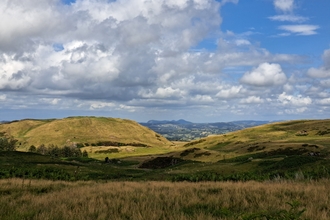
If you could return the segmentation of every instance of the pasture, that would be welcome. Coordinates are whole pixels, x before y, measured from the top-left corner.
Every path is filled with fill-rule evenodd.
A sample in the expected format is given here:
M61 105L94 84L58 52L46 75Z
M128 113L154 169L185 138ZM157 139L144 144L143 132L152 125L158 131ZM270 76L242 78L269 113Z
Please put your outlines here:
M194 183L182 182L178 183L145 181L137 182L120 181L115 182L78 181L74 182L22 179L2 179L0 183L0 219L33 219L48 220L55 219L68 220L75 219L79 220L88 219L177 219L243 219L306 219L325 220L330 218L330 180L294 182L290 181L273 181L257 182L253 181L241 182L204 182Z

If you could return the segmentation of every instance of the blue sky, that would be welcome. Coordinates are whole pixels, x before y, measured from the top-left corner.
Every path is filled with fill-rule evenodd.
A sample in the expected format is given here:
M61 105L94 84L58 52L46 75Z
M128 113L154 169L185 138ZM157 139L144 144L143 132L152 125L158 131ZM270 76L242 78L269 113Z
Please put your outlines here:
M6 0L0 2L0 114L0 120L14 120L26 118L60 118L77 115L89 115L126 118L142 122L154 119L184 119L195 122L208 122L242 120L279 120L330 118L330 18L329 13L330 1L324 0L173 0L47 0L43 1L27 0Z

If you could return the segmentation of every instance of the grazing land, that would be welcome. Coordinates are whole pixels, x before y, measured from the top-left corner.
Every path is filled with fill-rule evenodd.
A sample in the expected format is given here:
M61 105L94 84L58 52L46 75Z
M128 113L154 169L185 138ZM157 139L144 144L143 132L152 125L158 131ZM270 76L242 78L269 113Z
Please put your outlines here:
M194 219L231 219L235 220L258 219L306 219L325 220L330 218L330 195L329 180L298 182L290 182L286 181L278 182L271 181L263 182L210 182L194 183L182 182L178 183L149 181L143 182L106 182L82 181L72 182L18 179L0 180L0 219L25 219L46 220L57 219L68 220L75 219L79 220L88 219L158 219L162 220L173 219L183 220Z
M97 117L68 117L70 118L41 120L28 119L0 124L0 133L14 137L18 142L18 150L27 151L31 145L37 146L44 145L56 145L60 147L67 145L80 147L87 146L103 146L107 145L116 146L127 146L150 147L161 147L170 146L172 143L165 138L151 130L138 124L138 123L130 120L113 118Z
M0 213L0 219L243 219L330 219L330 194L328 186L330 182L330 120L312 120L280 122L207 137L188 142L171 142L157 133L134 122L128 120L87 117L77 117L60 120L24 120L0 125L0 209L5 211ZM62 129L62 136L57 134ZM71 141L72 136L76 142Z
M84 180L107 179L128 180L189 181L193 182L204 181L226 181L267 180L276 178L289 179L309 179L314 180L330 177L330 120L312 120L283 122L264 125L220 135L211 136L189 142L170 142L160 135L134 122L116 119L85 117L78 117L59 120L49 120L43 121L25 120L2 125L2 131L4 135L12 134L17 141L17 151L0 151L0 164L2 168L0 172L2 178L17 177L43 178L57 180ZM61 128L66 131L64 138L55 138L54 141L62 141L69 137L74 136L80 142L65 148L66 150L75 149L86 153L84 157L78 157L70 154L60 153L58 149L62 147L47 146L38 151L38 145L31 140L53 140L52 135ZM26 152L26 145L22 146L24 137L28 143L36 144L36 151ZM29 139L33 130L45 126L43 134L40 129L39 139L37 134ZM92 135L90 129L101 132L82 140L83 136ZM113 136L123 138L114 140ZM130 131L130 126L137 131ZM86 143L81 146L77 146L80 143ZM100 125L102 129L96 127ZM89 126L84 125L88 122Z

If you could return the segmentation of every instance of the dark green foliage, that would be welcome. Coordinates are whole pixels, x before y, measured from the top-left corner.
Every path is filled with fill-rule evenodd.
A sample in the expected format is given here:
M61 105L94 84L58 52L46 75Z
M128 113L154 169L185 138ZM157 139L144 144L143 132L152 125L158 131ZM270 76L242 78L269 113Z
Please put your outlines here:
M291 207L287 210L286 209L278 210L273 210L263 211L255 213L249 214L244 214L241 216L243 220L265 220L263 219L270 220L302 220L306 219L302 217L303 213L307 210L304 208L299 207L301 206L299 202L298 201L294 201L290 202L285 203Z
M14 151L16 150L16 146L17 140L16 140L12 138L0 137L0 151Z
M307 156L303 156L295 155L297 156L293 156L287 157L282 160L274 162L274 161L270 163L269 161L263 161L259 163L259 166L263 166L267 167L267 170L275 170L284 169L297 168L301 167L301 166L309 163L313 163L322 159L318 157Z
M78 148L83 148L84 146L84 144L82 143L77 143L76 146Z
M112 141L99 141L99 142L91 144L93 146L115 146L117 147L126 146L143 147L148 147L148 145L140 143L124 143Z
M328 130L319 131L315 134L318 135L322 136L325 135L330 134L330 129L326 129Z
M38 148L37 146L37 151L36 152L40 154L45 155L48 153L48 150L44 144L41 144Z
M58 146L51 144L47 147L46 146L42 144L36 150L37 153L44 155L49 155L53 157L79 157L83 156L82 152L81 152L80 148L79 148L72 146L64 146L63 148L59 148ZM86 151L85 155L86 157L86 153L87 153ZM88 157L88 154L87 155Z
M182 152L180 155L182 157L189 155L190 153L194 153L196 151L200 150L200 148L190 148L192 149L188 149Z
M265 148L265 146L261 147L257 145L253 146L252 146L247 149L249 152L258 151L264 150Z
M183 162L183 160L179 158L169 157L157 157L153 159L145 162L140 165L140 168L157 169L165 168L168 167L176 165L182 162Z
M203 142L207 140L204 139L201 139L197 141L193 141L188 143L183 146L186 147L187 147L195 145Z
M88 158L88 154L86 150L85 149L82 153L82 157Z
M37 150L37 148L33 145L31 145L28 150L30 152L36 152Z
M60 155L61 149L57 146L52 144L50 145L49 145L47 150L48 154L52 156L53 157L58 157Z
M112 148L114 149L100 150L94 152L97 153L102 153L106 154L111 153L117 153L120 151L116 148Z
M73 180L74 176L70 174L62 169L55 168L51 167L41 167L29 168L17 167L13 167L7 170L1 170L0 173L0 178L30 178L41 179L62 180Z

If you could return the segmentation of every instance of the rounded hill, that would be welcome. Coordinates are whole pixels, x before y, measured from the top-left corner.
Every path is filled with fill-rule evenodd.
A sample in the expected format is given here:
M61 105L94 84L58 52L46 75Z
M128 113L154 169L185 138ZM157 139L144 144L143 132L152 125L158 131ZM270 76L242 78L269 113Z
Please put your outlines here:
M172 143L162 136L132 120L114 118L98 117L68 117L70 118L58 119L38 120L32 119L28 119L2 124L0 124L0 133L7 136L11 136L18 140L19 145L19 149L26 149L32 145L39 146L43 144L46 146L52 144L59 146L72 145L85 145L83 146L97 145L128 146L126 145L149 147L163 147L171 145Z

